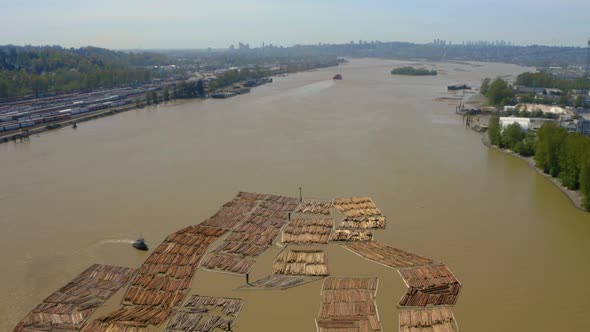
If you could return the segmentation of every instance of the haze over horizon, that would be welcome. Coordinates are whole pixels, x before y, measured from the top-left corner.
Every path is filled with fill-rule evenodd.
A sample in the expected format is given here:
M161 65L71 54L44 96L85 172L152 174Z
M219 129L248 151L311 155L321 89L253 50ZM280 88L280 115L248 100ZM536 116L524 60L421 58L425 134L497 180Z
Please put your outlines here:
M590 32L582 28L590 8L590 1L576 0L560 1L558 5L546 0L479 1L455 0L444 1L422 0L410 2L376 0L362 1L317 1L303 0L292 4L265 0L245 4L237 0L196 2L188 0L174 0L82 1L60 0L49 2L38 0L25 0L13 3L3 0L0 4L0 30L11 32L0 35L0 44L62 45L66 47L95 46L118 49L193 48L224 48L239 42L249 43L253 48L263 43L287 46L297 44L344 43L361 40L402 41L426 43L437 38L454 42L484 40L488 41L503 40L522 45L585 46Z

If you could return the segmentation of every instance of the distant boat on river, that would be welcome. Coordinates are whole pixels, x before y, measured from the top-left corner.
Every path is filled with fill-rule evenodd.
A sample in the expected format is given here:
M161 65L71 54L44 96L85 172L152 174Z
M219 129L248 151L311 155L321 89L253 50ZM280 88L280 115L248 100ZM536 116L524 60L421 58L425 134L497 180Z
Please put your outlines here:
M461 84L457 85L452 85L447 87L449 91L466 90L471 90L471 87L465 84Z
M336 74L333 78L333 80L342 80L343 78L341 74Z

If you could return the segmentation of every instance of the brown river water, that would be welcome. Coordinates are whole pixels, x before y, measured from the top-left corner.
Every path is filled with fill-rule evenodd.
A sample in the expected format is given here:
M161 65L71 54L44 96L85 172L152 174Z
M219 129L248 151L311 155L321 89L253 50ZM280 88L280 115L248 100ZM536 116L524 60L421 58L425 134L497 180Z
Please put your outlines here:
M276 78L274 83L254 89L252 93L225 100L188 101L123 113L33 137L30 142L0 145L0 266L0 331L9 331L29 310L92 263L139 266L148 255L132 249L128 243L141 233L153 248L171 232L206 219L240 190L297 196L300 185L305 196L323 198L351 195L370 195L388 218L387 229L378 233L375 239L446 263L465 285L454 312L462 331L590 331L590 214L575 209L565 195L522 161L484 147L477 133L464 129L450 102L437 102L432 99L448 96L445 85L463 82L477 85L484 76L516 75L527 68L503 64L435 63L440 72L438 77L405 77L388 74L400 61L354 60L342 66ZM315 319L319 310L321 281L284 291L233 291L245 281L242 277L199 270L194 279L192 293L245 298L246 304L236 324L235 331L315 331ZM395 270L366 261L337 245L327 248L331 275L380 277L377 304L384 331L397 331L398 311L396 305L406 288ZM270 274L272 258L281 248L272 248L262 255L253 269L251 280ZM123 294L120 290L95 316L116 308ZM345 80L332 82L331 77L339 71Z

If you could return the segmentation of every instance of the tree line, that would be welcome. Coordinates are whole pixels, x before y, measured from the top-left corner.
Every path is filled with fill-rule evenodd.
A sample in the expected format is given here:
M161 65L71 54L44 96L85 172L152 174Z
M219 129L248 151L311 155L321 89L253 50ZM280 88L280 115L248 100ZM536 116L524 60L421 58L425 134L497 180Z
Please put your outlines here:
M491 118L488 130L488 135L490 143L505 149L509 149L526 157L532 156L538 167L548 174L559 179L564 186L571 190L578 190L582 193L584 207L590 211L590 138L578 133L570 133L564 128L553 122L546 123L535 133L529 130L526 135L518 123L513 123L502 130L498 115Z
M183 81L174 84L170 87L164 87L160 95L155 91L148 91L143 99L136 99L135 103L137 107L142 107L145 105L155 105L161 102L167 102L173 100L181 99L204 98L207 96L204 82L201 80L196 81L192 80L188 81Z
M488 98L490 105L498 107L502 107L508 105L514 105L518 103L537 103L549 105L555 104L564 107L568 106L579 107L584 107L584 99L582 95L578 95L572 94L573 90L581 90L590 88L590 83L586 83L583 79L558 79L548 73L543 72L535 73L526 72L518 75L516 80L515 85L523 86L531 88L556 88L565 92L558 99L551 96L537 96L532 93L519 94L517 97L511 87L505 79L497 78L493 81L489 78L485 78L482 82L480 88L480 93Z
M0 97L12 97L30 94L40 95L44 93L110 87L130 83L141 83L149 81L156 75L147 66L166 62L166 56L154 53L131 53L117 52L94 47L72 48L64 48L57 46L9 46L0 46Z

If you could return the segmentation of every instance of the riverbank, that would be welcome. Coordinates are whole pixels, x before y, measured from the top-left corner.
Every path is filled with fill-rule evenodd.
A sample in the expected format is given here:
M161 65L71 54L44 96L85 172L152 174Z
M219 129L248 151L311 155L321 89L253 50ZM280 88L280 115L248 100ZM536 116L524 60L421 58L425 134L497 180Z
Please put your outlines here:
M590 212L586 210L582 202L582 194L578 191L571 190L566 187L562 185L558 178L552 177L551 175L547 174L541 169L537 167L533 158L531 157L524 157L519 154L507 149L503 149L491 144L490 143L488 138L487 133L482 133L482 143L489 148L496 150L505 154L519 159L523 161L530 167L553 184L568 197L571 202L576 208L586 212Z

